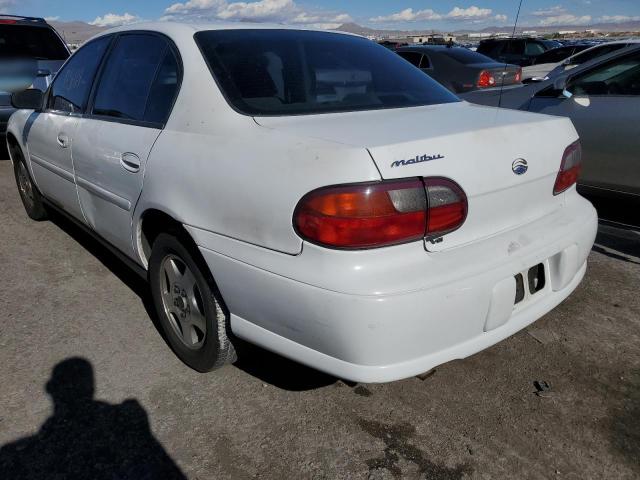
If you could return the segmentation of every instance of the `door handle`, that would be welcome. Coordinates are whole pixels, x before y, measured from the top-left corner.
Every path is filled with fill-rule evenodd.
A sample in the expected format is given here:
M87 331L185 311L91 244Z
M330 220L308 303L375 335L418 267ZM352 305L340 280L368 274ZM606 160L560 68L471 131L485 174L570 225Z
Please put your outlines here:
M67 148L69 145L69 138L65 135L61 133L62 134L58 134L57 138L57 142L61 148Z
M140 159L137 154L127 152L121 155L120 163L123 168L129 172L134 173L139 171L141 166Z

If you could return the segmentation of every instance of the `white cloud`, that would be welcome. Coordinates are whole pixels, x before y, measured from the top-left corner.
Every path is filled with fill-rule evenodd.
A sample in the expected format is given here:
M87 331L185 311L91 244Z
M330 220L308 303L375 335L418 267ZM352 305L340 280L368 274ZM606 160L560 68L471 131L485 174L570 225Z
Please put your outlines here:
M17 3L16 0L0 0L0 13L8 13L9 10Z
M381 16L369 19L373 22L410 22L421 21L438 20L442 19L442 15L436 13L430 9L415 11L411 8L408 8L399 12L385 16Z
M300 24L321 28L336 28L344 23L352 21L350 16L343 13L318 10L310 11L302 8L293 0L264 0L245 2L228 2L224 0L189 0L189 1L173 4L165 10L164 20L171 19L187 20L191 19L210 20L241 21L270 22Z
M567 13L566 9L560 5L555 6L546 9L542 9L532 12L531 15L539 17L550 17L562 15Z
M181 3L175 3L168 7L165 11L166 14L170 14L191 13L199 11L204 11L216 8L226 3L222 0L191 0Z
M130 24L136 22L140 20L140 18L134 15L127 13L120 15L112 13L108 13L98 17L93 21L88 23L92 25L106 27L111 27Z
M51 22L56 21L60 19L60 16L47 16L49 17L45 17L45 19L47 22Z
M549 16L541 20L539 23L542 26L561 26L565 25L570 26L576 26L585 25L591 23L592 17L588 15L580 16L569 14L561 14L563 15Z
M603 23L621 23L635 21L640 21L640 16L613 15L611 16L603 16L599 18L599 21Z
M492 15L492 10L487 8L480 8L475 6L471 6L467 8L463 8L455 7L446 15L446 18L457 20L471 20L486 19Z
M438 13L431 9L414 11L411 7L393 14L371 18L370 21L375 22L384 22L393 23L444 20L480 22L493 18L494 20L501 21L507 21L507 16L500 14L493 15L492 9L472 6L466 8L454 7L448 14Z

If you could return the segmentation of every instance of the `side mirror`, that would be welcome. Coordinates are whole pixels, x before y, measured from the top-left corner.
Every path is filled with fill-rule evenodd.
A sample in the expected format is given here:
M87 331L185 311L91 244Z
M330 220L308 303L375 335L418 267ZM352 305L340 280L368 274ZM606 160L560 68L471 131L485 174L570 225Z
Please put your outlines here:
M11 103L14 108L19 109L29 109L38 111L42 110L44 99L44 94L41 90L35 89L28 89L20 92L16 92L11 95Z
M560 92L563 97L568 98L572 98L573 94L567 90L568 83L566 77L560 77L555 80L553 86L554 91L559 92Z

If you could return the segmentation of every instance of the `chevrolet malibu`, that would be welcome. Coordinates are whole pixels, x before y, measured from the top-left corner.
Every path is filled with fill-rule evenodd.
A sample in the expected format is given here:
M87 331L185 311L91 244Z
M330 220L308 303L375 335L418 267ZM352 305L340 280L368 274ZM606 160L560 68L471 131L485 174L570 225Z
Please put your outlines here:
M440 364L473 355L522 329L561 303L582 281L598 224L594 209L574 189L581 163L577 133L568 119L471 105L459 99L393 52L355 35L260 25L183 25L164 22L112 29L90 40L67 61L45 94L29 90L12 96L18 111L10 119L7 139L22 201L31 219L42 220L54 209L72 217L148 279L157 313L171 348L188 366L205 373L236 359L234 342L244 340L341 378L365 382L387 382L419 374Z

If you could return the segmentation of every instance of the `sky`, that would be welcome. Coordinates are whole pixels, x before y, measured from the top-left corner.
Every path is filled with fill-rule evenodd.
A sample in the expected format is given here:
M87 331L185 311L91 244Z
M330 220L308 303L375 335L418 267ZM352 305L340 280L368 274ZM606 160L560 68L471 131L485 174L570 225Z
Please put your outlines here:
M306 25L323 28L334 28L343 23L352 22L376 28L412 30L435 29L440 30L481 29L488 26L513 26L518 8L519 0L435 0L431 1L397 0L196 0L0 0L0 12L5 13L45 17L50 20L70 21L79 20L102 26L113 26L145 20L184 20L262 21ZM523 0L519 24L528 26L583 25L603 22L614 23L640 19L640 0Z

